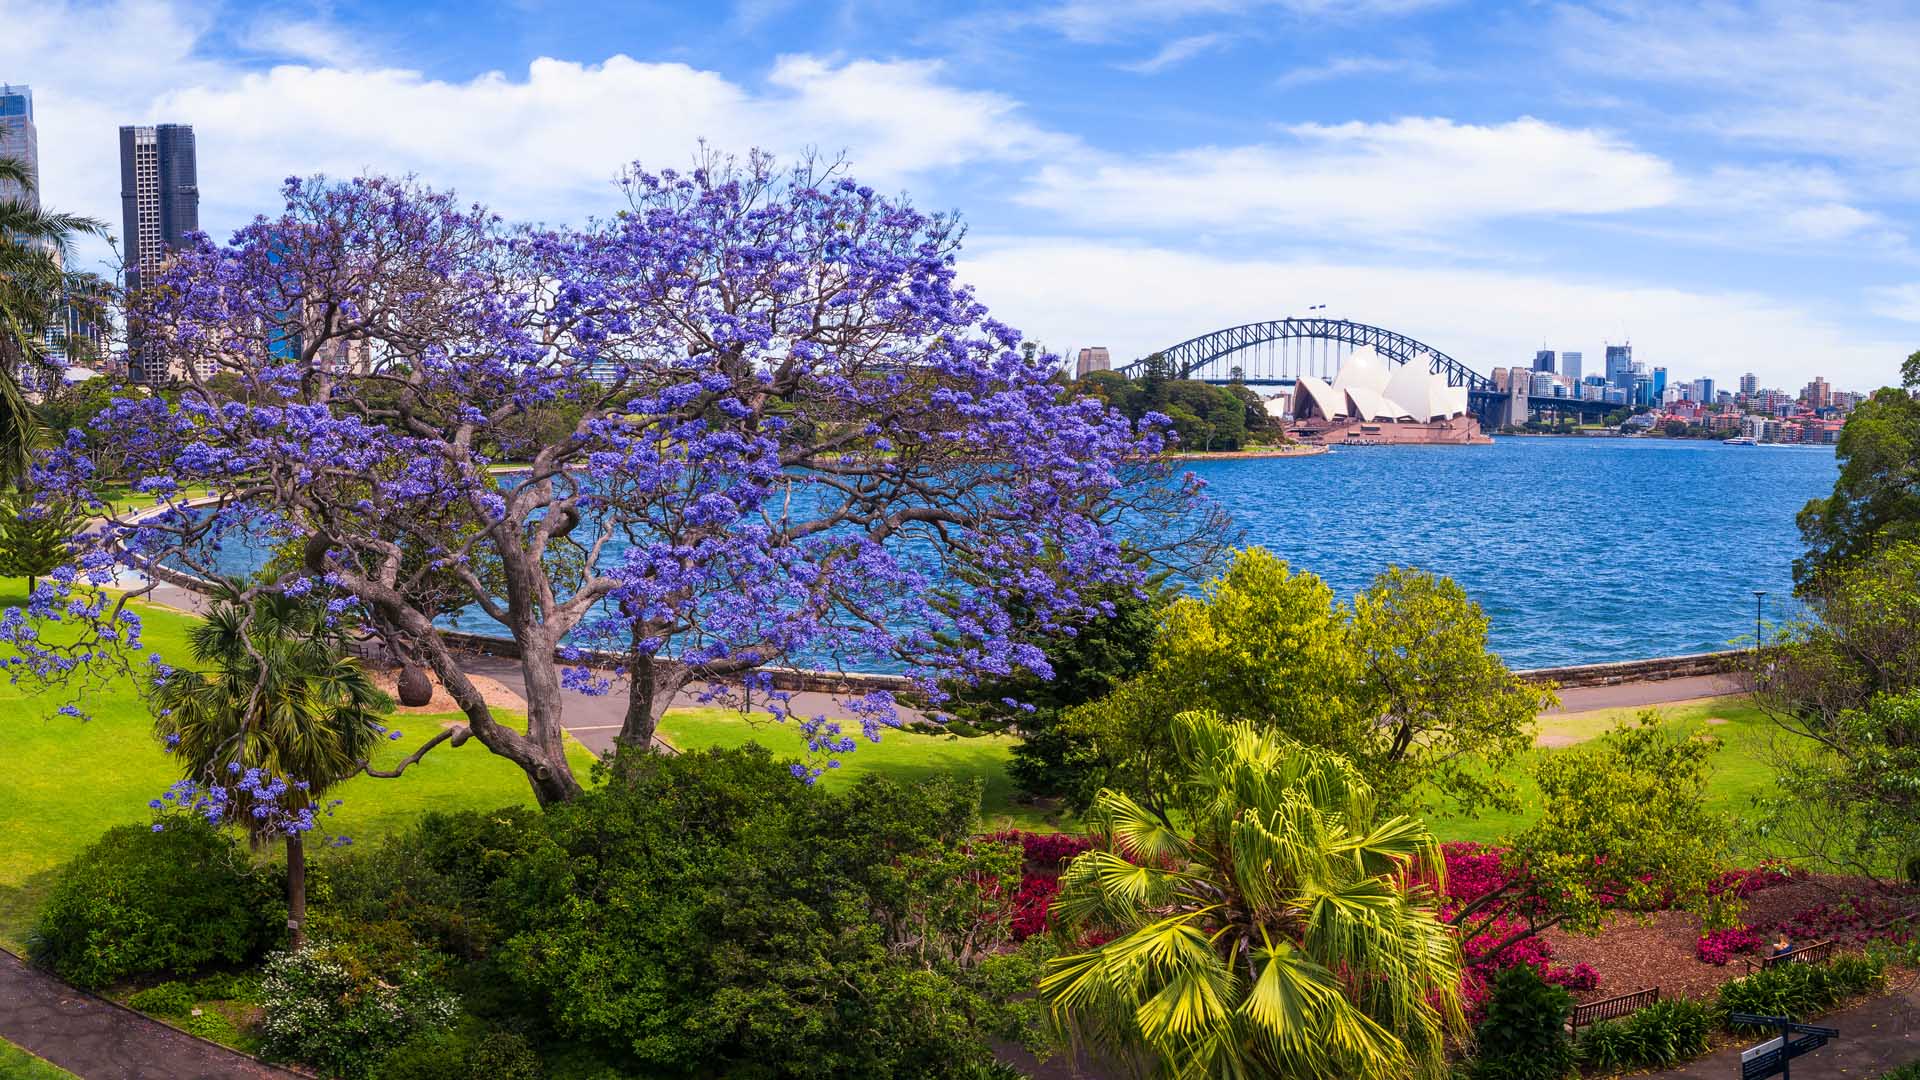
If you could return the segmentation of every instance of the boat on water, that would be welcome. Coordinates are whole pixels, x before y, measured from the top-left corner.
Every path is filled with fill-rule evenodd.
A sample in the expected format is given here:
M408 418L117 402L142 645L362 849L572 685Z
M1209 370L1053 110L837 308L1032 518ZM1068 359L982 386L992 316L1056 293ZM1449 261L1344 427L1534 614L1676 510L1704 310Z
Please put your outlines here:
M1739 436L1725 440L1723 445L1729 445L1750 446L1757 445L1756 440L1749 436Z

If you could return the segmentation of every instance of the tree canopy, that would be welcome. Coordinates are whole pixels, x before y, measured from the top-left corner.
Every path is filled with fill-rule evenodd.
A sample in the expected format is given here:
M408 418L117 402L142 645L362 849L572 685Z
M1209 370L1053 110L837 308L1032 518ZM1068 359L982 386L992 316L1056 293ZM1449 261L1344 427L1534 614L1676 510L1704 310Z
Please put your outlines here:
M408 180L289 181L282 215L254 220L225 245L194 238L135 300L131 325L185 380L180 395L122 397L92 422L118 435L121 471L164 510L135 524L116 514L82 546L76 571L36 592L26 611L1 621L26 676L58 682L110 655L128 663L140 646L126 597L81 601L96 634L55 647L32 632L87 583L105 584L122 552L211 574L214 544L302 542L299 563L251 588L309 594L434 670L480 743L517 764L546 803L578 794L560 726L563 687L606 693L618 675L630 699L620 744L645 749L661 712L688 686L724 680L784 716L788 699L761 672L770 665L884 660L910 671L937 701L939 678L1046 670L1041 650L1010 637L1017 615L1041 626L1071 626L1091 615L1086 592L1133 583L1147 572L1121 555L1126 527L1147 512L1147 491L1166 491L1160 430L1060 387L1055 358L1031 353L956 277L957 220L922 213L809 160L785 172L759 154L741 162L711 154L690 172L629 173L626 208L578 230L515 226ZM448 581L516 643L529 709L525 733L497 722L435 623ZM35 467L42 489L67 498L86 494L97 471L83 443L70 440ZM799 718L815 774L855 740L819 715ZM852 701L868 738L896 720L889 695ZM589 646L607 650L616 676L581 666Z
M1795 564L1795 578L1803 590L1825 572L1897 540L1920 540L1920 402L1912 394L1920 384L1920 352L1916 352L1902 369L1910 378L1905 388L1884 388L1852 409L1835 445L1840 474L1830 495L1809 501L1796 518L1808 551Z

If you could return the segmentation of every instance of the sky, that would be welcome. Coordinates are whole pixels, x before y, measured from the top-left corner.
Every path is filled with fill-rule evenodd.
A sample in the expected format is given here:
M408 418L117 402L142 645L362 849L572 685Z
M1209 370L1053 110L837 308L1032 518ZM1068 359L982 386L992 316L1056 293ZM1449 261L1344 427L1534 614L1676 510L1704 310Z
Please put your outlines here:
M277 206L287 176L411 173L521 220L567 223L617 211L619 170L686 166L700 149L844 156L854 177L969 223L960 270L996 315L1055 352L1102 344L1122 361L1224 326L1306 312L1311 307L1414 336L1480 370L1530 361L1535 348L1582 351L1590 374L1610 341L1679 379L1757 374L1764 385L1796 389L1817 374L1849 390L1894 383L1901 358L1920 347L1920 62L1920 4L1890 3L1385 0L1058 0L1013 5L963 0L624 2L365 0L259 5L208 0L0 0L0 80L33 87L45 203L120 223L116 128L125 123L190 122L197 134L202 227L216 237Z

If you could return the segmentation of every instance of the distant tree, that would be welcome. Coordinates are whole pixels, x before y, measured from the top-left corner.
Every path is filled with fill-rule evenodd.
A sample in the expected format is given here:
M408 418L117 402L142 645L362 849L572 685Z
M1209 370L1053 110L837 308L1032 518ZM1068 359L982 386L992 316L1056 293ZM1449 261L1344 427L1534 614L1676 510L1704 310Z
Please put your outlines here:
M1505 929L1486 955L1496 957L1520 942L1556 925L1580 932L1597 932L1610 908L1646 909L1658 902L1704 912L1711 885L1730 858L1730 823L1707 808L1711 756L1719 743L1708 736L1679 737L1661 727L1652 712L1589 743L1543 757L1533 770L1539 788L1540 817L1512 839L1504 882L1451 916L1464 941Z
M1662 426L1663 433L1670 438L1683 438L1689 434L1689 426L1682 420L1670 420Z
M1416 880L1444 871L1437 843L1424 825L1407 817L1383 817L1361 772L1335 754L1300 745L1258 725L1187 712L1174 724L1170 794L1177 828L1123 793L1103 791L1092 818L1105 844L1073 860L1063 878L1053 912L1068 935L1096 934L1107 942L1051 960L1039 993L1060 1025L1159 1077L1434 1078L1446 1075L1446 1041L1463 1033L1458 946L1436 917L1434 895Z
M1803 592L1826 571L1895 541L1920 538L1920 402L1906 389L1884 388L1854 408L1841 431L1836 448L1840 471L1830 495L1809 501L1796 518L1808 551L1795 564L1795 580Z
M38 498L34 493L14 490L0 493L0 577L25 577L31 592L41 577L70 562L72 541L86 526L86 514L71 500Z

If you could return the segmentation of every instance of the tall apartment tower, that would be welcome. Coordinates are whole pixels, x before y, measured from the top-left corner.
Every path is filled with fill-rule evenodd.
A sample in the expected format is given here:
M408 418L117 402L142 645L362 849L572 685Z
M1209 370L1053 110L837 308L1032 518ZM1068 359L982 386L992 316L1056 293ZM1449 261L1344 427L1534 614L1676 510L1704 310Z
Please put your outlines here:
M1750 372L1742 375L1739 381L1739 391L1741 395L1750 396L1756 394L1758 389L1757 376Z
M39 207L37 133L34 121L31 89L23 85L0 84L0 156L21 161L33 183L33 189L24 193L24 201L35 207ZM18 183L0 180L0 201L22 201L23 193Z
M1578 386L1582 380L1582 366L1583 354L1578 351L1562 351L1559 356L1560 364L1560 371L1567 379L1571 385Z
M1556 357L1555 351L1542 349L1536 352L1533 364L1533 371L1538 372L1553 373L1556 369L1555 363Z
M1631 391L1632 383L1633 364L1630 344L1618 346L1609 345L1605 346L1605 375L1609 384Z
M179 246L187 234L198 231L198 188L194 130L190 125L164 124L153 126L124 126L119 129L126 277L128 291L137 290L145 279L160 267L168 250ZM167 381L164 359L129 336L129 373L135 381L155 383Z

